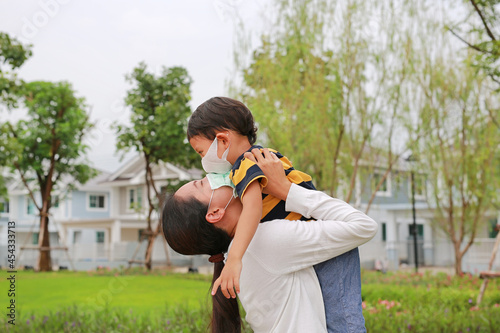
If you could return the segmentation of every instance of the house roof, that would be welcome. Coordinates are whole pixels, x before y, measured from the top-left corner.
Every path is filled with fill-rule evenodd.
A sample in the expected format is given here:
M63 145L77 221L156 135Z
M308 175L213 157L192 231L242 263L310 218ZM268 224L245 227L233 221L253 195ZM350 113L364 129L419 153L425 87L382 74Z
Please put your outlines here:
M136 155L124 164L116 171L100 182L101 185L120 186L126 184L145 184L145 159L140 155ZM202 171L198 169L187 169L176 166L168 162L159 162L161 163L152 165L153 178L156 180L177 179L181 180L188 180L202 177Z
M97 176L91 179L85 184L76 183L76 189L80 191L109 191L110 187L128 185L145 184L145 162L141 155L138 154L126 162L116 171L112 173L100 170ZM167 162L161 162L152 166L153 176L154 180L160 180L177 179L181 181L186 180L197 179L202 177L203 171L195 168L187 169L179 167ZM7 181L8 193L16 195L28 193L20 177L16 174ZM75 181L69 174L61 179L62 188L65 184L70 184ZM30 183L34 180L29 180Z

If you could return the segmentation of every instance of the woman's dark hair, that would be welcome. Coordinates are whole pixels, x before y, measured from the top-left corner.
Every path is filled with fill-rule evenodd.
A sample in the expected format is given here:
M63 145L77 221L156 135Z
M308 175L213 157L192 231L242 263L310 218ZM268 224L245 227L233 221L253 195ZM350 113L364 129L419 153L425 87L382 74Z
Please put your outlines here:
M251 112L242 102L226 97L213 97L203 103L194 111L189 119L187 133L188 140L196 136L200 135L210 140L214 140L216 135L217 131L232 130L243 136L247 137L251 145L255 143L257 136L257 129L255 125L253 116Z
M186 255L206 254L210 255L214 255L226 252L231 241L230 237L224 230L217 228L206 220L206 214L208 206L194 198L184 200L173 195L167 199L163 208L162 217L162 225L165 238L170 247L177 252ZM211 331L215 333L236 332L241 332L241 319L237 299L228 299L224 296L219 288L213 298L213 306L211 326ZM214 271L212 283L219 277L224 266L224 262L214 263Z

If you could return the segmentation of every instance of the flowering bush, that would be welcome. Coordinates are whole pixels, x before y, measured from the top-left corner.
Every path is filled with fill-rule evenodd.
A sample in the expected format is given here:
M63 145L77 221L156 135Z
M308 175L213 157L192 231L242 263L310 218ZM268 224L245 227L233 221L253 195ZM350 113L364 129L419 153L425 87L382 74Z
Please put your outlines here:
M480 307L475 304L481 282L479 278L468 275L460 278L447 275L442 273L438 274L390 273L383 275L370 272L362 272L363 283L362 288L364 313L367 330L371 332L497 332L500 325L500 285L497 281L491 280Z

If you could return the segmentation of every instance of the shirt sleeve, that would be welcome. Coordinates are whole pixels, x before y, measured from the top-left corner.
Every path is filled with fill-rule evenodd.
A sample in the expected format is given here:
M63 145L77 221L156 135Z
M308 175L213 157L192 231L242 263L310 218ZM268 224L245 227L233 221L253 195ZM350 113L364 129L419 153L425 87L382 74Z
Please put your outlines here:
M378 228L377 223L365 214L357 210L348 204L341 200L333 198L319 191L305 189L292 183L286 202L286 209L300 213L304 216L318 219L318 221L297 221L275 220L260 224L247 252L254 257L265 269L274 274L286 274L306 268L342 254L365 243L373 238Z
M235 186L236 192L240 198L242 198L249 184L255 180L259 180L262 189L264 187L267 185L267 179L264 174L260 168L256 163L249 159L243 158L237 169L233 169L230 175L231 180Z

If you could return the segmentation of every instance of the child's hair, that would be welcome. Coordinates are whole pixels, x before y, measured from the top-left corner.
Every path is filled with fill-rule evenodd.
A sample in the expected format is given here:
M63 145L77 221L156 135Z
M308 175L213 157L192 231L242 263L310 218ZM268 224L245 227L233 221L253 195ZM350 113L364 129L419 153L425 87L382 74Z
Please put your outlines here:
M213 97L200 105L192 114L188 123L187 134L188 140L199 135L211 140L215 139L216 131L232 130L239 134L248 138L249 142L253 145L256 141L257 131L251 111L241 102L227 97Z

